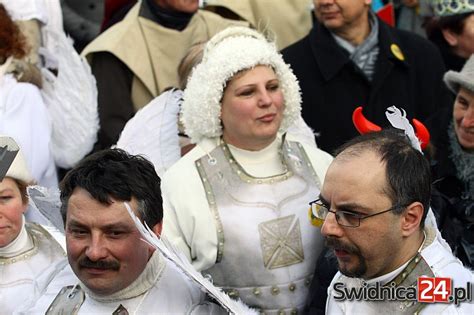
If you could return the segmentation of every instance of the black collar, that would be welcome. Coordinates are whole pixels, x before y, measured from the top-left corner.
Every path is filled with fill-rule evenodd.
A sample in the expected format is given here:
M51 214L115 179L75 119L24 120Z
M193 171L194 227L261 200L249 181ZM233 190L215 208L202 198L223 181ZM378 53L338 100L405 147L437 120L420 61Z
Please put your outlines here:
M159 24L164 27L180 31L186 28L186 27L192 18L195 13L188 13L176 11L165 9L156 4L155 0L144 0L141 6L139 15L143 17L151 20Z

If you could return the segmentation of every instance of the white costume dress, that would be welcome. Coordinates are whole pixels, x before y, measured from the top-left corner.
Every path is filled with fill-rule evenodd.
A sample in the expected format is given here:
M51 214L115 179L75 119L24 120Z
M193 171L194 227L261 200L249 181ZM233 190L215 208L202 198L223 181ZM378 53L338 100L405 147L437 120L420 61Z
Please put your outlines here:
M0 313L7 315L33 304L39 298L58 271L62 269L67 263L65 256L65 252L56 239L65 237L51 227L43 227L36 224L26 223L17 238L8 245L0 249Z
M416 286L417 278L421 276L434 277L447 277L452 279L452 290L459 287L466 288L468 284L472 285L474 278L473 273L462 265L462 264L451 252L447 247L445 241L441 239L440 233L435 228L426 226L425 229L426 235L426 239L421 249L419 261L416 261L416 257L391 273L372 279L365 281L369 285L376 285L376 282L381 286L395 282L399 286L407 287L412 285ZM363 281L359 278L350 278L345 276L338 272L333 279L328 289L328 299L326 310L326 314L415 314L413 313L430 315L431 314L474 314L474 305L470 302L465 302L457 306L451 303L413 303L409 301L379 302L357 301L335 301L335 295L341 295L333 289L336 282L344 283L347 288L361 288Z
M58 275L58 281L53 281L46 292L33 307L21 314L148 314L225 314L224 310L216 304L209 302L206 296L197 284L188 279L171 263L156 251L150 259L145 269L135 281L127 287L109 296L97 296L83 285L76 282L61 288L58 284L64 283L62 274Z
M12 75L8 74L2 75L0 72L0 133L11 137L15 139L23 153L28 167L34 179L42 186L50 188L58 186L56 169L54 159L50 148L51 142L52 127L49 115L39 90L36 86L28 83L19 83Z
M265 149L255 152L241 150L226 144L217 139L204 140L168 170L163 177L162 188L164 203L164 235L187 255L197 269L212 276L215 285L221 287L231 296L240 298L251 307L260 309L270 314L282 311L293 313L303 308L317 257L322 247L322 238L319 230L311 226L308 217L308 203L317 197L328 166L332 159L330 155L322 151L299 143L278 138Z

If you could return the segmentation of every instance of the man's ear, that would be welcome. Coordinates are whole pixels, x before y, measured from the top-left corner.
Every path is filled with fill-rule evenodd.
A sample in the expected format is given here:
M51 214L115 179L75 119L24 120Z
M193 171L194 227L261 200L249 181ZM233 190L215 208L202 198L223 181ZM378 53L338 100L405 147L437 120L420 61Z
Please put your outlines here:
M402 214L401 226L402 236L407 237L418 231L423 217L424 209L423 205L419 202L414 202L408 206Z
M442 33L444 38L448 43L450 46L454 47L458 45L458 35L452 31L448 29L442 29Z
M162 224L163 226L162 220L161 222L154 225L152 229L153 232L158 236L160 236L162 231Z

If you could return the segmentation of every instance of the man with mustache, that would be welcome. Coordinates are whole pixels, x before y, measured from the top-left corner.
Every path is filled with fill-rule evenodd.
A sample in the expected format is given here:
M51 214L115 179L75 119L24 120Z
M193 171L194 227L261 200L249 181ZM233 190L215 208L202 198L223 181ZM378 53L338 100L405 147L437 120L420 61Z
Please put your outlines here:
M58 291L54 284L27 314L140 314L168 314L209 313L222 311L221 307L207 301L206 296L197 284L189 279L150 245L143 240L127 210L127 204L142 221L148 225L157 235L161 233L163 214L160 181L152 164L142 157L130 155L119 149L110 149L95 153L84 160L66 175L61 184L61 210L65 223L67 256L71 267L79 281L64 287Z
M333 279L328 291L327 314L378 314L409 313L438 314L446 312L468 314L473 314L473 304L466 302L456 306L451 303L441 303L427 304L403 300L371 302L367 300L339 300L342 288L355 289L372 286L409 287L416 284L419 276L436 277L447 277L452 279L452 288L465 287L474 281L473 274L457 260L433 223L425 222L430 204L431 180L429 163L421 153L412 147L407 137L393 130L385 130L357 137L343 146L328 169L319 199L311 202L312 214L323 223L321 230L327 244L336 257L339 271Z
M416 118L423 121L437 109L451 104L452 98L441 80L445 71L440 53L433 44L417 35L391 27L378 18L371 9L372 0L313 0L316 20L312 29L306 37L281 51L285 61L290 64L300 83L302 94L302 116L318 136L316 140L319 147L329 153L358 134L351 121L352 111L359 106L364 106L364 114L372 121L381 126L387 125L385 118L385 107L392 105L404 108L409 118Z

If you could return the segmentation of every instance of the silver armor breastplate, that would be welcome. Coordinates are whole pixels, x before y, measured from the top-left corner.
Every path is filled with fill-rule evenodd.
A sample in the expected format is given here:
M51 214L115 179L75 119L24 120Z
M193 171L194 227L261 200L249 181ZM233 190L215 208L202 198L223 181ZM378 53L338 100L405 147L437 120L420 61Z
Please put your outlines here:
M323 239L319 230L312 226L307 216L308 203L320 194L320 182L302 146L297 143L284 141L282 148L282 161L288 170L280 175L263 178L252 177L238 164L225 144L216 147L210 154L195 162L203 183L212 214L216 222L219 245L216 264L203 272L211 275L215 285L221 287L232 296L237 297L250 306L269 313L285 312L290 315L301 311L305 303L316 260L323 246Z

